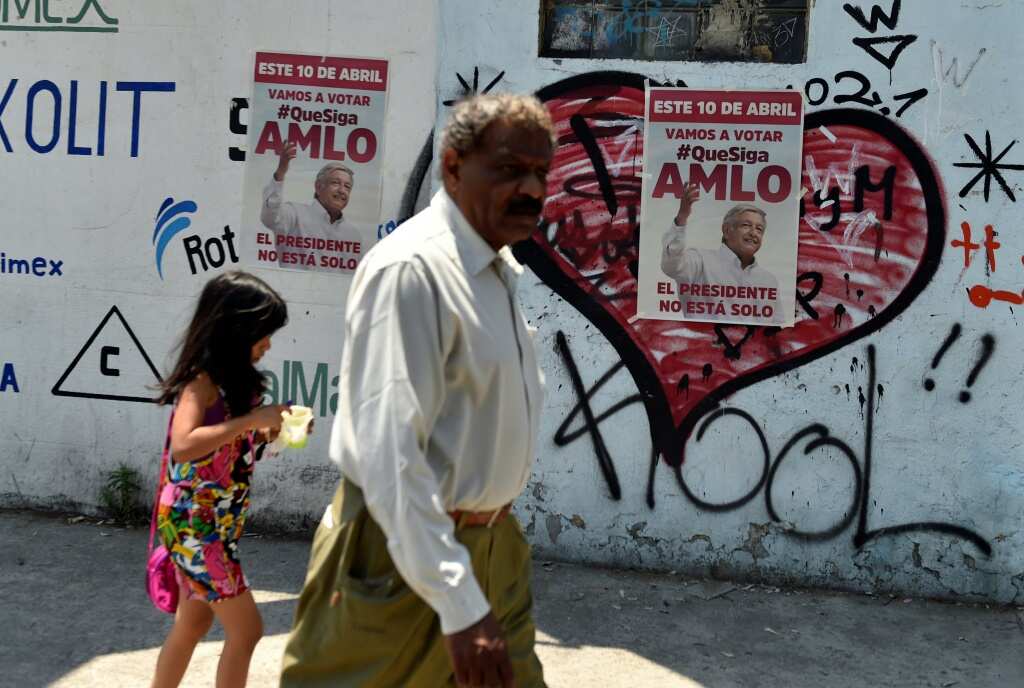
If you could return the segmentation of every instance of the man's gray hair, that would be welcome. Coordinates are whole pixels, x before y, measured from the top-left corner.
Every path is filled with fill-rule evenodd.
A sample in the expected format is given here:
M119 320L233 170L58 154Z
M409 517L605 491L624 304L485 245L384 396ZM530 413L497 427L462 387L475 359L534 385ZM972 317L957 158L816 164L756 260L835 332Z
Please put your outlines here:
M315 184L320 185L326 178L329 174L335 171L342 171L349 175L350 179L354 185L354 173L352 169L345 165L337 162L331 162L324 165L319 171L316 177Z
M554 148L556 141L553 123L549 113L542 103L535 96L504 94L489 94L469 97L457 103L451 113L441 135L441 150L453 149L460 154L464 155L476 149L480 144L484 132L491 123L499 120L515 126L543 131L549 136Z
M725 215L722 222L723 224L731 227L737 224L739 215L748 212L753 212L759 214L767 227L767 219L765 211L756 206L747 204L740 204L731 208Z

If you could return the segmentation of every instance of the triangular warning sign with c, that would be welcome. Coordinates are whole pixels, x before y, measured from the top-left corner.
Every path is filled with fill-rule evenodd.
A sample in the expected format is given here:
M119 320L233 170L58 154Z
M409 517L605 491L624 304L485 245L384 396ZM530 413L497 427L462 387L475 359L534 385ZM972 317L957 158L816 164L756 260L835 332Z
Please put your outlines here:
M161 381L161 377L136 336L116 306L113 306L102 320L52 389L54 395L86 398L153 403L157 392L149 388Z

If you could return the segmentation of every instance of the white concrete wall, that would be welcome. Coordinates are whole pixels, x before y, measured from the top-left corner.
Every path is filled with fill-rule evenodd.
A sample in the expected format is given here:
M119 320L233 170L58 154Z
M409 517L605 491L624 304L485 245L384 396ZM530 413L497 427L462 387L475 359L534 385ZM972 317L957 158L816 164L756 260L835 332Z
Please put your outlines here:
M1022 210L993 180L987 199L982 181L961 198L960 191L979 170L954 166L978 161L964 138L969 134L983 149L989 131L995 155L1020 137L1021 94L1016 29L1024 20L1024 4L904 0L893 30L880 23L873 34L834 2L813 3L807 64L677 63L539 58L536 3L448 0L442 3L439 120L443 117L442 101L462 91L456 73L466 76L478 68L481 87L503 72L496 90L535 91L587 73L616 70L668 84L681 80L691 87L798 88L818 76L831 86L828 99L808 112L862 105L832 101L859 88L848 76L838 87L834 75L847 69L864 75L894 122L909 131L935 167L946 212L934 274L917 289L885 285L897 255L884 251L877 264L853 271L841 261L845 245L871 244L871 236L847 238L824 250L822 295L814 302L827 322L839 303L846 309L835 337L875 329L827 354L783 372L755 335L742 351L766 378L728 395L720 404L747 412L763 433L773 463L796 433L817 423L848 447L863 479L866 475L868 347L876 349L870 480L865 508L853 503L856 475L845 453L831 445L805 455L806 438L787 454L770 481L776 522L765 506L764 457L757 435L743 419L732 414L714 422L700 442L689 436L680 475L694 496L710 505L749 500L723 511L701 508L685 494L665 460L651 472L649 414L636 402L596 423L622 489L617 500L602 474L592 432L558 443L555 433L580 402L555 338L562 331L587 391L616 364L628 363L588 399L596 418L639 392L633 369L647 365L637 343L660 353L684 352L722 368L721 350L677 333L658 344L620 323L603 327L583 312L611 313L620 302L576 294L567 300L554 291L550 277L526 279L523 296L535 325L541 328L540 348L549 383L538 463L520 511L540 556L867 590L969 595L1019 602L1024 596L1024 479L1019 382L1022 373L1020 308L1001 301L977 308L965 293L975 283L1019 295L1024 285ZM968 222L978 244L988 224L998 233L997 270L986 272L983 246L965 270L963 250L950 244L961 236L961 222ZM877 314L904 290L911 303L882 327L855 296L858 278L870 297L873 288L886 291ZM851 39L915 35L890 70ZM632 156L621 151L637 132L628 130L599 140L616 184L628 175ZM962 404L958 396L982 354L984 335L991 335L995 349ZM897 96L923 88L929 93L896 118ZM961 332L934 371L930 362L955 325ZM1017 201L1023 196L1024 171L1003 171ZM921 526L868 538L878 528L934 522L947 532ZM627 76L595 76L593 81L608 88L631 83ZM609 222L604 208L583 217L591 230ZM868 15L876 4L889 13L891 0L852 2ZM1024 164L1024 150L1018 142L1001 162ZM852 216L849 194L842 194L845 218L834 231L839 236ZM636 97L620 90L614 111L625 112ZM806 354L836 341L834 337L810 337ZM836 532L811 540L792 536L791 530ZM566 289L566 253L559 253L558 285ZM847 168L850 146L839 140L839 171ZM922 194L898 195L895 203L923 204ZM577 111L594 94L575 86ZM888 163L872 159L871 176L876 182ZM673 393L679 378L656 373ZM830 213L810 205L807 216L822 219ZM845 294L843 273L854 272L851 293ZM578 412L568 430L588 428ZM878 43L878 51L887 56L895 43ZM604 293L627 292L629 284L617 284ZM728 328L733 342L744 334L743 328ZM820 100L820 82L813 82L810 96ZM620 206L615 221L619 228L627 211ZM600 229L591 244L602 248Z
M905 0L893 30L880 23L872 35L835 2L815 2L806 65L662 63L537 58L538 3L501 0L351 3L314 2L229 4L201 2L153 3L101 0L101 7L119 21L117 33L0 31L5 70L0 102L12 79L19 79L0 116L12 153L0 142L0 177L6 189L0 248L9 257L63 260L62 276L0 275L0 373L10 370L0 378L0 502L10 505L93 507L105 473L124 460L153 478L167 411L145 403L53 395L52 389L114 305L161 373L195 295L211 272L192 275L180 244L170 250L158 279L151 240L154 216L165 196L197 201L192 228L206 239L239 222L243 165L228 157L246 138L230 130L232 99L248 96L251 55L256 48L388 57L393 74L385 147L382 223L403 217L428 199L424 144L465 82L504 91L534 91L559 84L576 96L620 92L613 112L634 107L641 78L704 87L770 87L829 84L829 96L809 113L835 109L835 96L859 89L842 71L861 73L895 122L912 134L925 165L933 164L939 181L908 193L907 223L919 233L884 247L878 266L841 262L862 238L851 238L813 265L822 275L822 326L793 360L773 359L762 331L744 345L740 363L760 379L720 399L721 407L745 411L762 434L773 465L790 439L808 427L820 431L798 442L769 481L777 520L767 510L765 460L757 432L737 414L720 417L701 439L687 438L679 481L666 460L651 464L651 421L666 438L686 436L675 429L717 385L728 364L706 338L669 334L657 343L607 317L628 302L628 280L605 288L606 300L575 289L563 272L528 273L521 295L536 326L549 385L537 466L518 510L541 556L792 583L1019 601L1024 590L1024 477L1019 410L1022 336L1011 304L971 305L966 289L977 284L1019 295L1024 281L1021 212L995 180L958 195L978 170L954 165L978 161L963 135L983 145L988 131L996 155L1017 138L1022 100L1015 48L1024 10L1018 3ZM325 458L346 279L264 272L289 300L292 322L276 339L268 361L279 394L326 406L317 437L304 452L261 466L254 490L255 515L290 528L317 519L338 475ZM61 389L119 396L143 395L148 369L114 315ZM48 154L33 152L24 133L28 88L49 79L61 93L60 140ZM649 364L669 355L711 363L714 372L680 403L678 376ZM980 244L987 224L999 234L995 270L987 270L983 246L965 269L963 250L952 245L964 221ZM890 70L850 41L854 38L916 35ZM115 88L118 81L174 82L174 92L142 93L137 157L131 157L132 94ZM624 173L632 122L599 143L619 156L610 168L615 181ZM90 155L68 154L68 110L72 80L77 81L77 145L93 148ZM923 257L929 236L933 250L916 283L898 266L900 251ZM95 153L100 81L108 81L105 155ZM569 374L564 349L570 350L596 422L588 425L578 411L581 398ZM45 91L34 114L36 139L46 144L52 111ZM988 335L995 349L962 403L959 399ZM99 372L101 346L119 346L120 377ZM884 127L867 115L839 133L881 137ZM598 465L598 432L619 485L617 498ZM941 225L928 228L917 208L938 202L946 211ZM896 118L897 96L923 88L929 93ZM608 248L599 228L610 217L594 210L584 217L598 232L593 248ZM864 503L854 500L856 475L865 483L870 453L870 486ZM564 81L612 69L620 74L591 76L596 92ZM931 361L956 325L960 333L933 371ZM1003 170L1010 191L1020 199L1022 171ZM804 448L825 429L833 442L805 456ZM294 370L311 386L319 373L324 387L303 396ZM613 227L626 223L628 192L617 185L623 199ZM840 138L838 170L850 163L849 143ZM876 181L891 160L869 160ZM1001 162L1024 164L1019 144ZM814 539L795 537L793 531L833 531ZM828 210L810 206L809 218L827 218ZM853 274L850 296L843 291L846 272ZM872 537L872 530L916 524ZM865 306L877 298L877 319Z
M0 366L10 363L18 385L0 385L0 494L5 505L94 507L105 474L123 460L155 481L167 410L148 403L54 395L51 391L110 309L115 305L158 370L164 374L172 363L169 354L203 284L218 271L192 273L180 237L167 250L159 279L152 240L156 214L165 197L194 200L198 207L187 234L220 238L226 224L239 231L244 163L230 159L229 149L246 147L244 107L233 118L233 99L248 99L256 49L385 58L391 61L390 104L384 135L385 158L381 223L396 217L408 171L431 128L436 88L436 3L381 0L370 4L326 1L225 3L200 0L166 3L100 0L99 7L118 21L116 33L0 30L3 71L0 100L13 79L18 79L0 118L12 152L0 144L0 179L5 187L0 247L7 257L63 260L62 277L0 273ZM256 512L293 526L307 515L319 514L332 491L338 472L324 459L341 342L342 305L350 278L275 271L258 272L282 292L290 305L291 323L275 339L265 367L275 374L275 398L309 401L320 413L319 431L305 451L262 466L254 500ZM94 395L145 396L154 377L115 315L60 388ZM31 85L49 79L62 96L58 144L47 154L36 153L25 140L26 106ZM137 156L131 156L132 92L117 92L115 83L136 81L173 83L174 91L142 93ZM34 132L38 143L47 144L52 130L53 97L44 91L35 97ZM69 100L77 81L76 145L92 148L91 155L68 154ZM100 88L107 81L104 155L96 155ZM108 361L121 375L102 375L99 368L102 346L118 346L119 354ZM50 11L73 18L82 2L49 3ZM109 28L91 9L83 22ZM306 395L298 388L297 368L311 391ZM18 19L10 2L9 25ZM34 19L34 5L23 23Z

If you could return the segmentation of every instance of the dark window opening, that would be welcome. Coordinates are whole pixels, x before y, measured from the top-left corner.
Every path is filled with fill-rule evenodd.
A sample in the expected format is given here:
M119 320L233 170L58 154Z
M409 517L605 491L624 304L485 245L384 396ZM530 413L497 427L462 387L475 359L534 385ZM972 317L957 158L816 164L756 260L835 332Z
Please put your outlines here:
M783 63L805 63L810 0L542 0L540 56L562 58L619 58L666 61L749 61Z

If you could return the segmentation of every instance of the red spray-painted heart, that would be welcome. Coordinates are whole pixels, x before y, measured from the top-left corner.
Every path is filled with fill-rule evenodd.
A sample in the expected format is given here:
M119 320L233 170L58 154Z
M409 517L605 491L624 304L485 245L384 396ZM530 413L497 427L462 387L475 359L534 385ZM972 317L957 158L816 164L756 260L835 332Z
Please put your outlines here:
M883 327L903 311L929 282L938 265L945 235L945 213L940 183L928 159L914 140L890 120L867 110L835 109L808 114L805 119L802 216L799 232L797 324L788 329L635 319L643 137L644 77L628 73L604 72L576 76L538 91L557 127L558 144L549 178L543 228L516 248L516 256L600 329L622 357L644 397L657 449L673 467L682 464L685 441L700 419L731 393L830 353Z

